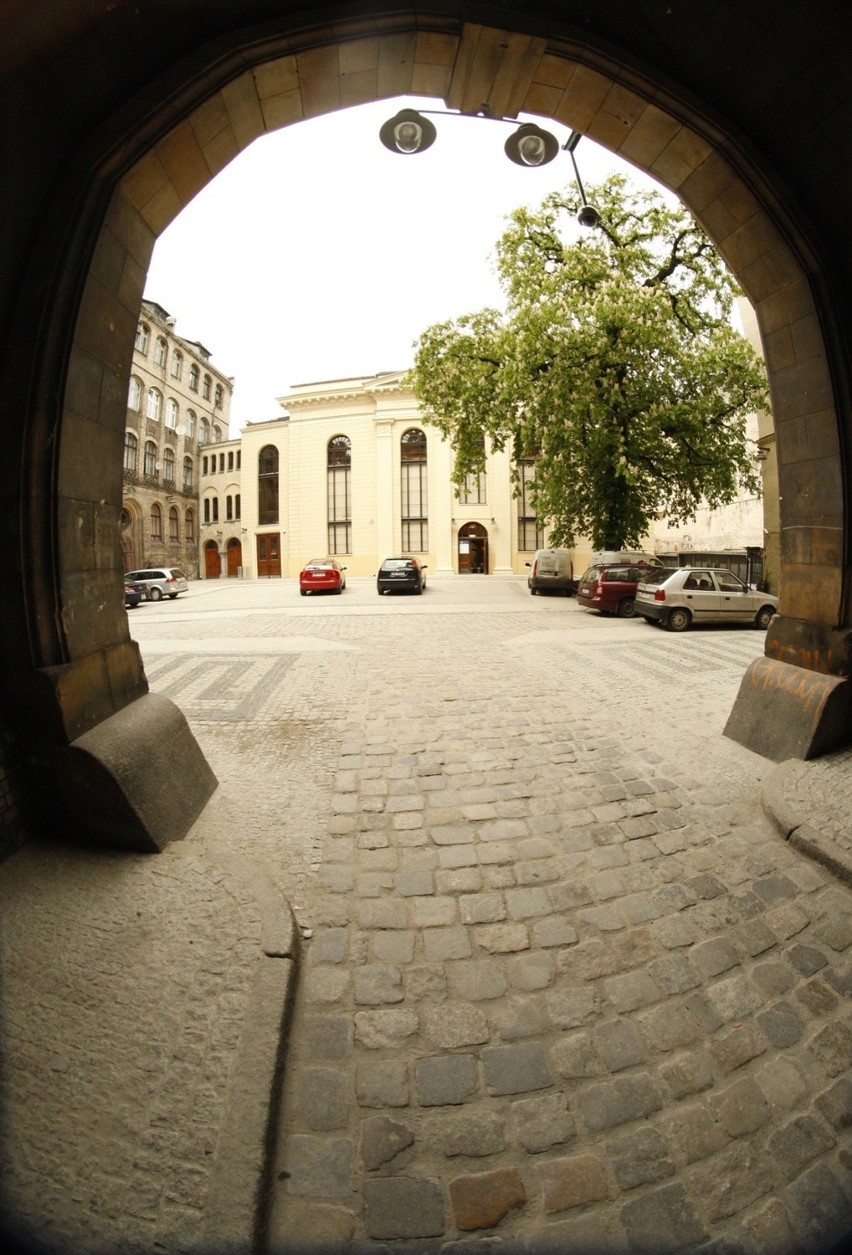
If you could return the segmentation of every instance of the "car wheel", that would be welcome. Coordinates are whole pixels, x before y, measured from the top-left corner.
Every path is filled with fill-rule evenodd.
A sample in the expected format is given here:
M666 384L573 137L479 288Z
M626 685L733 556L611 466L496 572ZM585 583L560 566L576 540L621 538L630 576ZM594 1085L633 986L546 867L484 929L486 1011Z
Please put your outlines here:
M537 590L535 588L531 587L530 586L530 591L531 595L535 596L537 594Z
M305 596L307 596L307 590L303 589L300 589L300 595L304 597Z
M618 617L633 617L635 608L634 598L630 597L626 597L620 601L617 610Z
M157 602L161 600L163 595L161 590L157 587L154 587L149 590L148 596L149 600Z
M770 606L764 606L759 611L754 620L755 627L761 630L767 630L772 618L776 612L774 608Z
M343 590L342 586L341 586L334 590L337 595L341 594Z
M643 615L642 617L647 624L653 624L657 621L651 617Z
M671 610L667 618L666 627L671 631L678 632L686 630L689 626L691 621L691 616L688 611L682 608L676 608Z

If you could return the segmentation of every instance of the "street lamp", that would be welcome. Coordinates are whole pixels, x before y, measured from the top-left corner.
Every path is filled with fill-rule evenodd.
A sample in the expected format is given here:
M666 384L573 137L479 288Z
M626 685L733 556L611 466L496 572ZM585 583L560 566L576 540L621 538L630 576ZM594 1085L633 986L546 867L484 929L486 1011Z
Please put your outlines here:
M407 155L423 152L433 144L437 133L434 124L422 113L412 109L403 109L381 126L379 136L381 143L392 152ZM546 165L558 155L559 143L552 134L531 123L525 123L520 125L504 144L504 151L511 161L521 166L536 167ZM513 119L491 118L486 112L476 115L491 121L498 121L514 125ZM463 116L443 111L433 111L448 116Z
M600 215L598 210L588 203L582 183L574 154L576 148L582 136L579 132L572 131L563 148L570 155L578 187L582 201L582 205L577 216L577 220L580 225L592 229L600 225Z

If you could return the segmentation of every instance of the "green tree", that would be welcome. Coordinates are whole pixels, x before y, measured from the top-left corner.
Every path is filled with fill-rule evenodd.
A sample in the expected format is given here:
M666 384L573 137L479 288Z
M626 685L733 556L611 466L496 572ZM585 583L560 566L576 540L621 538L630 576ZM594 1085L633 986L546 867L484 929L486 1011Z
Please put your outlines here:
M497 246L497 270L506 299L505 312L489 308L428 328L418 340L409 383L428 417L449 439L455 452L454 482L482 469L484 436L498 449L510 448L516 468L521 458L535 458L533 497L539 521L550 526L554 544L572 545L578 535L589 536L596 549L637 547L661 509L676 523L691 519L702 501L713 508L734 500L740 488L760 492L754 450L746 434L746 415L768 405L764 363L731 324L732 303L739 290L715 248L690 216L657 193L632 190L618 174L588 192L602 216L599 229L573 228L579 204L571 192L550 194L537 211L517 209Z

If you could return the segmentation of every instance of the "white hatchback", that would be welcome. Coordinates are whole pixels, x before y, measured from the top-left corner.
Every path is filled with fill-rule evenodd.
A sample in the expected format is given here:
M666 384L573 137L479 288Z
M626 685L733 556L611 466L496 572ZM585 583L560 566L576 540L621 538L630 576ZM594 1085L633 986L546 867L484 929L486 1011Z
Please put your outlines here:
M139 586L148 601L160 601L164 596L174 600L179 593L186 592L189 587L184 572L178 568L162 567L158 568L147 568L125 573L125 583Z
M650 623L658 623L672 631L684 631L693 623L725 623L744 624L766 631L778 605L778 598L771 594L752 590L728 569L687 567L675 569L662 567L648 570L637 585L633 612Z

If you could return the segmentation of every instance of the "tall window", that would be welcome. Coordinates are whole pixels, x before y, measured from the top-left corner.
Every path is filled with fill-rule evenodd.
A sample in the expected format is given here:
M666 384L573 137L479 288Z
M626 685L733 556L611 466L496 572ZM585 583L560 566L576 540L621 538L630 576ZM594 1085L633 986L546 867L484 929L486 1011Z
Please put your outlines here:
M212 380L208 374L205 374L203 380L202 394L205 399L209 400L211 396Z
M258 523L262 526L279 522L279 456L277 448L273 446L264 446L258 456Z
M187 411L186 418L186 438L195 438L197 422L195 412L191 409Z
M168 398L166 402L165 413L165 426L176 431L178 419L178 402L173 398Z
M152 387L148 389L146 404L146 416L153 421L159 421L160 419L162 404L162 396L158 389Z
M206 525L210 522L210 498L205 497L203 503L203 520Z
M402 550L407 553L419 553L428 551L427 447L426 435L420 429L409 429L403 435L401 441L401 500Z
M222 439L222 432L221 428L218 424L214 424L213 429L213 436L214 442L220 442Z
M228 521L233 520L233 499L231 495L226 495L226 512L225 516Z
M158 337L155 345L154 356L155 365L162 366L166 364L168 352L167 343L164 338Z
M486 473L484 470L467 475L463 486L459 490L458 499L461 504L481 504L486 503ZM485 453L484 436L481 440L482 456L484 460Z
M147 356L150 332L149 327L145 324L140 322L137 327L135 346L136 351Z
M163 480L166 485L173 487L175 483L175 452L171 447L165 447L163 455Z
M202 418L200 423L199 438L199 445L205 445L210 443L210 426L208 421L206 418Z
M137 437L131 432L126 432L125 437L124 464L124 470L135 474L137 467L138 443Z
M153 442L149 441L145 443L144 456L144 475L152 477L156 475L157 467L156 468L157 454L156 446Z
M219 501L217 496L212 499L212 522L217 523L219 520Z
M196 364L192 364L190 368L189 377L189 389L197 393L199 389L200 370Z
M191 457L185 456L183 462L183 488L184 492L191 492L193 487L193 461Z
M183 355L179 350L175 349L172 354L171 363L171 375L175 380L180 380L182 376L183 364Z
M351 554L351 442L347 436L336 436L329 441L327 455L328 548L330 554Z
M221 385L217 385L215 389L214 398L214 406L217 408L221 408L223 403L223 389Z
M533 459L523 459L519 465L520 481L520 493L518 511L518 551L523 552L532 552L543 546L544 535L543 530L538 524L533 496L533 490L535 471L535 463Z
M241 516L241 494L235 494L235 518L240 520Z
M150 517L150 528L152 540L162 540L163 536L163 528L162 511L159 504L155 503L151 506Z
M191 542L195 540L195 517L193 509L188 509L185 514L185 535L187 542Z
M142 383L139 378L132 376L130 381L128 397L128 408L134 411L139 412L142 406Z
M177 507L171 507L169 511L169 540L172 542L179 542L180 537L179 532L179 517Z

